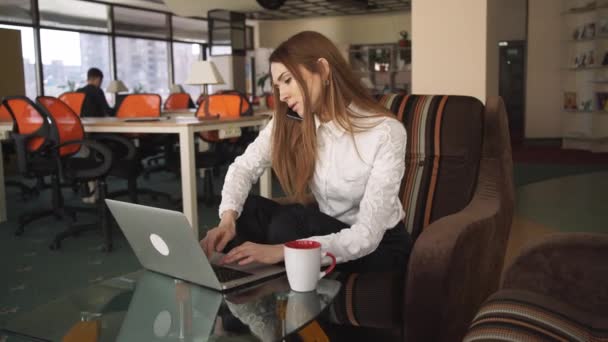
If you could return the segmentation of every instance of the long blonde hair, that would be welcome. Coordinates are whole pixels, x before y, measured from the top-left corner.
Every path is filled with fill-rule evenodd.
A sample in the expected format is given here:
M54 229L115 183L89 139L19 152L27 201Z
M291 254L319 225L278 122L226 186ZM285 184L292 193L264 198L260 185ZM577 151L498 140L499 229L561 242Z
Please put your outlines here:
M327 38L318 32L304 31L293 36L281 44L274 50L269 59L270 63L276 62L282 63L293 76L302 93L305 110L302 121L294 120L287 117L287 104L280 101L280 95L277 87L273 86L275 109L273 135L272 166L285 193L300 203L305 203L310 191L308 185L314 174L317 155L316 130L310 94L299 68L302 67L312 73L321 74L322 67L318 59L323 58L329 63L329 83L324 82L321 94L320 107L325 115L324 119L334 121L352 135L356 132L370 128L356 120L369 116L361 113L374 113L373 116L391 116L390 112L376 102L354 74L336 46ZM350 104L361 110L355 111L347 110Z

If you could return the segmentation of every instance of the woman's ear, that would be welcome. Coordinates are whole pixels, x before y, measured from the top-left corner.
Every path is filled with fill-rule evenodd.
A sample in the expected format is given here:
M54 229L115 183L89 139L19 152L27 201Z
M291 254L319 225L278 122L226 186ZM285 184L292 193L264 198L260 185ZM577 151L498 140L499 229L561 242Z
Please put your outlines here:
M322 80L328 80L329 76L330 70L329 62L324 58L320 58L316 61L320 64L321 68L321 72Z

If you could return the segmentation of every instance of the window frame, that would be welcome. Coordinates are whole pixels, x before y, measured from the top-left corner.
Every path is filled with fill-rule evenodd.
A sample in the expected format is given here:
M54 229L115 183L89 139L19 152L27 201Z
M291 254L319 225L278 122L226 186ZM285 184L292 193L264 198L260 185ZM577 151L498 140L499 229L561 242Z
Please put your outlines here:
M202 60L206 60L208 57L207 51L211 40L211 32L209 32L204 43L189 41L175 38L173 30L173 18L179 17L168 11L164 11L155 9L143 8L126 4L118 4L101 0L77 0L79 1L88 2L106 5L108 12L108 22L109 28L108 32L104 32L82 29L63 28L51 25L41 25L40 20L40 13L38 0L29 0L32 13L32 23L18 23L4 20L0 20L0 24L25 27L32 27L34 35L35 60L36 70L37 96L44 96L44 86L42 80L44 80L44 73L42 61L40 30L45 29L107 36L109 39L110 72L113 79L116 79L117 74L116 57L116 38L119 37L161 41L166 42L168 46L167 66L169 86L175 83L173 59L174 55L174 43L198 44L200 47ZM116 33L114 13L115 8L126 8L146 12L160 13L166 16L169 29L169 36L165 38L134 34ZM189 19L203 20L208 28L209 23L209 19L205 17L186 17Z

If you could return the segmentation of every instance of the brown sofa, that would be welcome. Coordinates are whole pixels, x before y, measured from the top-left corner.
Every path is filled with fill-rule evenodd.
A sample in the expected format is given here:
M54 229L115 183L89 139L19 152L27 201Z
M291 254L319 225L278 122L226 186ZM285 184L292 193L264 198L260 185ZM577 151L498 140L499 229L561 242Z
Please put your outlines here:
M514 201L511 151L505 106L500 98L489 98L485 106L475 98L463 96L391 95L383 96L380 101L395 113L407 128L408 142L406 157L406 172L401 188L402 202L406 211L405 224L415 241L407 270L396 270L392 273L349 274L343 277L344 289L332 306L332 316L343 326L347 323L350 335L363 339L365 328L360 334L351 326L373 328L371 337L412 341L457 341L461 340L480 305L498 286L513 213Z
M525 248L506 269L501 288L486 301L474 319L464 341L608 341L608 234L572 233L559 233Z

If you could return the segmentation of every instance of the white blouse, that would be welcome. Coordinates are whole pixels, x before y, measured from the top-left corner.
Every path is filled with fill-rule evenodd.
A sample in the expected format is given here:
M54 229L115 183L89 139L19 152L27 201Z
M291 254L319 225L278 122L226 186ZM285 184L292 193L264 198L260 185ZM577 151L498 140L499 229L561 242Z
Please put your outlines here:
M332 234L307 238L321 243L322 249L335 255L339 263L354 260L369 254L377 248L386 230L393 228L405 215L398 195L402 178L405 170L406 132L402 123L393 118L384 117L372 120L379 120L379 124L368 130L354 134L354 138L340 126L332 121L323 124L316 118L318 157L310 187L321 212L352 226ZM240 215L245 201L253 184L258 180L265 168L271 166L272 133L273 121L271 120L258 136L228 169L222 192L222 201L219 208L220 217L223 212L230 209L235 211Z

